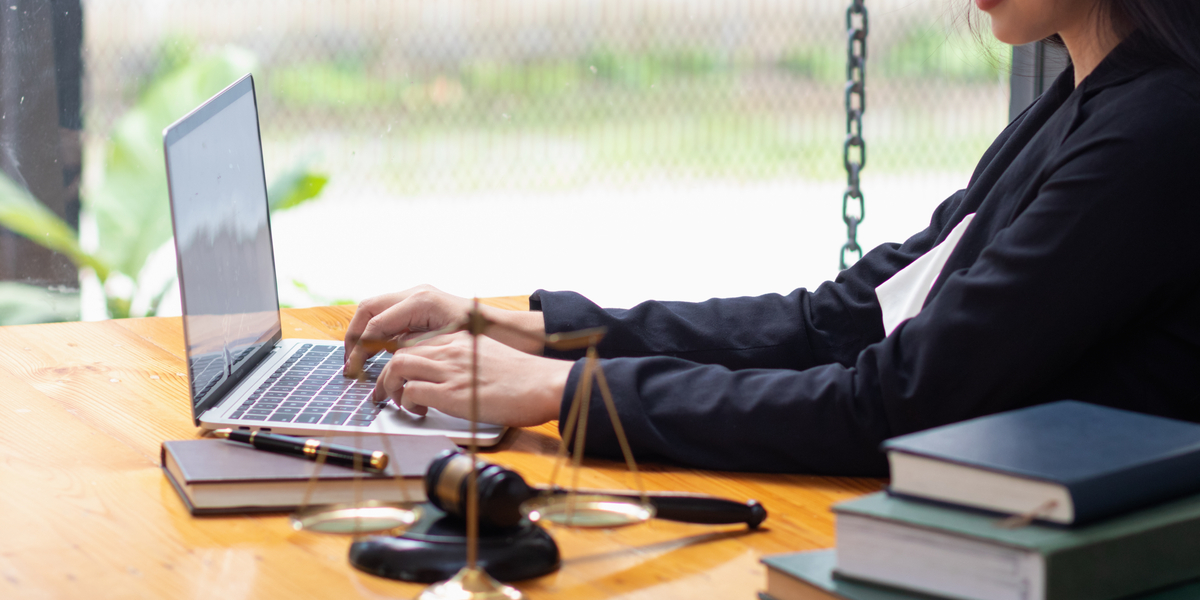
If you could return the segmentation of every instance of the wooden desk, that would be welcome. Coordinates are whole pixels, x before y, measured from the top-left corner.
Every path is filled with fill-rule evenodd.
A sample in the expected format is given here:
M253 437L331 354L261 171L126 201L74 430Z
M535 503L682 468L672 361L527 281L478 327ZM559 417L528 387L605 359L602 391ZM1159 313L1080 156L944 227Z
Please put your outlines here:
M350 539L292 531L285 515L191 518L159 469L160 442L199 436L190 419L181 326L177 317L0 328L0 598L412 598L424 587L383 579L357 571L347 561ZM646 464L645 482L649 489L707 492L739 499L759 499L771 513L762 530L748 533L743 527L708 527L659 521L614 531L555 531L564 562L558 573L517 584L533 598L750 598L765 585L761 555L834 545L830 503L881 488L879 480L708 472ZM515 468L532 482L544 482L559 440L554 425L514 431L486 459ZM339 340L353 312L349 306L283 311L284 336ZM608 488L633 486L623 464L589 459L581 484ZM525 308L524 298L492 300L509 308Z

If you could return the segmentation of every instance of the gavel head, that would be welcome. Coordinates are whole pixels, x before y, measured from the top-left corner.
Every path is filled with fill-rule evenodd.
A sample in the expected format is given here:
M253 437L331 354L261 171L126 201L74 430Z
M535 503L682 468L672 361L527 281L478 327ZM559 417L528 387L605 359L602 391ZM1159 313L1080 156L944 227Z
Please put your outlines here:
M515 471L497 465L477 460L478 472L476 477L479 503L479 524L485 528L509 528L517 525L522 519L520 504L538 494ZM425 476L425 487L428 500L435 506L448 514L466 519L469 478L472 469L469 455L457 450L442 452L430 465Z

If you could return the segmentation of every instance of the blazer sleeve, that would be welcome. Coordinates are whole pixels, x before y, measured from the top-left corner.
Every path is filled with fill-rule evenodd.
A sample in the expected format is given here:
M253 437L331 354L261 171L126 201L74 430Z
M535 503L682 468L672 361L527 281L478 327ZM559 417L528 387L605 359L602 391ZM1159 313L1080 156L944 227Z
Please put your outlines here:
M862 349L884 337L881 314L874 288L936 244L954 216L963 192L958 192L943 202L935 212L929 227L901 244L885 244L869 252L863 259L814 291L799 289L787 295L772 294L756 297L714 299L697 303L657 301L644 302L630 309L604 309L577 293L539 290L530 297L531 309L544 312L547 334L596 327L607 327L607 334L597 349L603 357L634 357L667 356L703 364L719 365L729 369L762 368L800 369L827 363L851 364ZM547 356L574 359L582 357L582 352L547 352Z
M1081 142L1065 150L1026 209L992 239L969 267L941 275L940 288L919 314L873 342L851 357L856 342L869 337L865 323L846 331L837 320L881 320L866 291L895 258L872 256L865 274L855 273L825 289L772 300L772 314L800 313L786 322L798 331L786 343L795 351L791 364L804 366L835 356L835 361L803 369L734 369L722 364L700 364L683 356L603 359L603 369L635 454L713 469L865 475L886 475L887 464L878 444L887 437L1054 399L1043 397L1058 373L1078 367L1094 344L1146 320L1181 295L1196 292L1200 256L1191 230L1200 219L1200 202L1187 180L1200 153L1200 133L1195 122L1173 123L1168 130L1149 120L1123 130L1139 133L1083 133ZM620 451L599 394L593 394L586 433L588 453L619 457ZM576 363L564 399L561 425L583 369ZM720 314L715 304L687 314ZM1121 378L1121 372L1097 372L1097 377ZM627 312L605 317L621 323ZM635 312L642 319L660 313Z

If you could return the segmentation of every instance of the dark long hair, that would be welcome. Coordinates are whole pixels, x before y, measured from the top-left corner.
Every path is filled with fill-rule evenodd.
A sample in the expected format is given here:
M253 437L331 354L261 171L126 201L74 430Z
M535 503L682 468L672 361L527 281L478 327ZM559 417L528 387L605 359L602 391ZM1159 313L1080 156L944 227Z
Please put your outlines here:
M1101 0L1098 6L1101 17L1108 20L1120 36L1124 37L1137 33L1131 42L1136 44L1138 50L1152 55L1159 60L1189 69L1196 75L1200 75L1200 0Z

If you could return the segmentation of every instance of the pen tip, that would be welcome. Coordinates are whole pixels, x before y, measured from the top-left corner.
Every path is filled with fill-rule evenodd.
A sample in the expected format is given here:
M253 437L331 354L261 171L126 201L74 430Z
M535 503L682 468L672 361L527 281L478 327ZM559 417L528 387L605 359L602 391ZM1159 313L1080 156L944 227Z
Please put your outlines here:
M230 429L219 429L212 432L215 437L223 439L228 439L230 434L233 431Z

